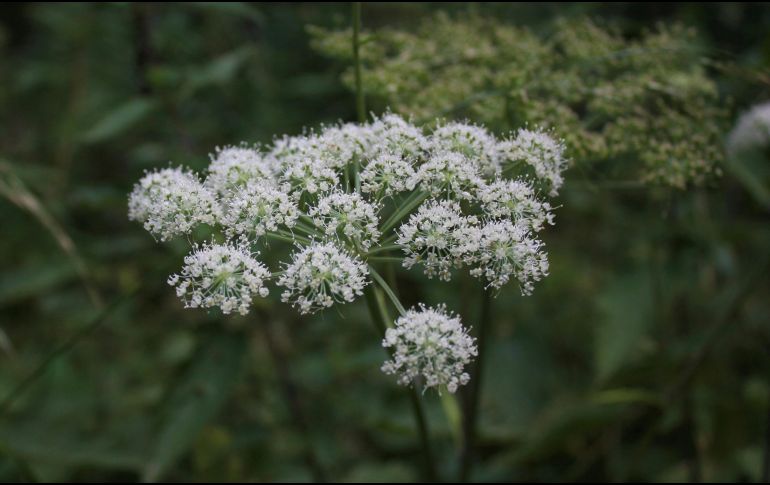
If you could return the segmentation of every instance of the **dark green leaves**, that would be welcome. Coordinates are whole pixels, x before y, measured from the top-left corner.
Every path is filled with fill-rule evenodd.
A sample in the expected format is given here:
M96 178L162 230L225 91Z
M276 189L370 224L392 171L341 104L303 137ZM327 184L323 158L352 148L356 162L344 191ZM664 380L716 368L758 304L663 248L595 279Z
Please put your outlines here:
M165 404L158 436L151 449L150 458L144 467L143 478L147 481L155 481L162 478L164 474L191 445L202 429L215 417L227 400L241 373L247 346L243 335L235 334L219 331L209 337L194 356L188 368L176 384Z

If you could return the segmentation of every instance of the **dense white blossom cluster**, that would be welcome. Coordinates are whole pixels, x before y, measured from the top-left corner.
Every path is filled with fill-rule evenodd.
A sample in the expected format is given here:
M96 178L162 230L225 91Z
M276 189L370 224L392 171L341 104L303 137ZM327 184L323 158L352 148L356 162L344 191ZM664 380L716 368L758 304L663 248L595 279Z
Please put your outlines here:
M364 262L332 243L314 243L295 253L277 284L286 288L281 297L282 301L287 302L298 308L301 313L308 313L340 303L352 302L355 298L363 294L363 290L367 283L368 268Z
M169 277L168 283L176 288L177 295L184 301L187 308L201 308L219 307L225 315L237 310L242 315L247 314L254 296L266 297L269 292L265 284L270 276L270 271L252 255L247 248L233 244L218 244L210 243L202 246L196 246L191 253L184 258L184 266L179 274L175 274Z
M418 180L411 160L392 153L386 152L370 160L360 175L362 192L369 194L376 198L391 197L401 192L413 190Z
M233 190L245 185L251 181L257 181L270 177L270 167L264 160L258 149L242 145L240 146L230 146L222 148L217 148L215 155L211 155L211 162L208 168L208 174L204 184L219 195L227 195Z
M532 167L538 178L546 181L550 186L550 196L556 196L563 183L562 173L566 168L568 163L564 156L565 148L563 142L554 138L546 132L521 128L514 137L500 144L500 155L504 159L516 162L523 162Z
M459 317L447 312L445 306L431 308L420 305L419 310L412 309L396 320L395 325L387 329L383 342L384 347L392 350L392 358L383 364L382 369L384 373L397 376L398 383L402 385L422 385L425 389L433 387L440 389L445 388L452 394L461 386L466 384L470 378L464 370L465 366L477 355L477 349L473 338L469 336Z
M299 215L296 202L285 187L281 187L269 180L262 179L248 182L245 187L240 188L227 200L220 220L228 236L239 235L259 237L264 235L269 231L276 231L282 226L289 228L294 226Z
M211 235L211 242L193 247L180 273L169 278L186 307L218 308L224 313L247 313L255 296L267 296L269 282L283 288L280 299L305 314L356 300L370 283L379 285L392 300L398 298L373 266L396 262L407 268L419 267L427 276L449 281L454 271L464 268L493 292L514 280L523 294L531 294L535 283L548 274L548 259L537 232L554 223L553 207L541 195L555 195L562 184L562 172L566 167L563 143L545 132L523 128L502 140L480 126L459 122L439 123L431 131L423 129L390 112L365 124L344 123L277 139L267 147L240 145L215 150L204 181L188 169L166 168L145 174L129 196L129 215L163 242L179 235L193 240L206 232L192 230L202 223ZM422 308L404 313L388 332L383 345L394 350L393 358L382 369L398 376L401 383L419 381L425 386L454 390L468 380L463 368L475 354L475 346L458 319L443 308ZM273 244L287 244L296 249L288 262L276 262ZM274 270L255 258L260 249Z
M135 187L129 197L129 218L143 223L146 230L163 242L177 236L189 234L197 224L215 224L220 212L215 195L201 183L197 176L191 172L178 167L163 169L148 173Z
M408 269L418 263L423 264L427 277L437 276L442 280L447 281L451 280L451 269L462 265L464 255L470 252L467 245L478 238L465 238L477 222L475 216L463 216L459 203L446 200L437 201L429 200L419 207L417 211L398 230L397 244L401 246L406 256L403 263Z
M544 224L554 225L554 217L550 203L540 200L532 186L524 180L513 180L497 179L480 188L477 195L483 209L483 213L488 217L497 219L509 218L516 222L520 222L536 231L542 230Z
M309 214L317 227L322 228L327 236L337 236L351 242L355 246L365 251L378 242L380 235L378 225L377 208L372 204L366 201L358 193L347 193L336 191L323 196L316 205L309 210Z

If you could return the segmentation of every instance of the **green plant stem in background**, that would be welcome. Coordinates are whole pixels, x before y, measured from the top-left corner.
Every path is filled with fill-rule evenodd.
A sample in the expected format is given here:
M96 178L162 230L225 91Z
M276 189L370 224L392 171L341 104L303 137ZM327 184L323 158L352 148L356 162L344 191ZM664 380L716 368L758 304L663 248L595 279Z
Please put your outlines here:
M362 83L360 51L361 10L361 2L352 2L352 13L353 35L352 42L355 79L356 109L358 121L362 123L366 121L366 114L365 101Z
M262 329L268 349L276 369L277 374L291 418L297 431L301 437L303 445L303 460L315 483L326 483L326 475L322 465L315 452L306 417L302 407L302 401L299 397L297 387L290 374L284 354L274 335L273 323L267 314L262 313L263 320L259 325Z
M476 437L477 416L481 392L484 359L489 334L491 330L492 296L489 292L482 288L481 303L481 312L478 324L477 344L478 348L478 355L476 361L471 370L471 378L467 389L464 394L462 431L463 435L460 453L460 460L459 481L464 482L469 480L473 462Z
M419 395L416 389L410 386L409 391L411 404L417 425L423 454L424 470L426 480L432 482L436 482L438 477L433 459L429 435L428 425ZM386 308L384 300L379 289L370 284L365 290L365 296L372 320L378 330L380 337L384 337L386 329L390 326L391 320Z
M352 2L352 15L353 31L352 44L356 89L355 93L356 97L356 109L358 120L361 124L366 121L366 108L361 76L360 41L361 19L361 2ZM357 157L352 166L352 176L355 192L360 193L359 161Z

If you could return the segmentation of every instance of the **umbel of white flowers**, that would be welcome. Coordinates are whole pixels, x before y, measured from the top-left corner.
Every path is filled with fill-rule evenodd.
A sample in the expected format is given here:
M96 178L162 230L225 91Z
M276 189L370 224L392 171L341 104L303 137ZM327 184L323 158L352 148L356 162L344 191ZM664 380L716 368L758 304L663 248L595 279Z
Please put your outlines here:
M456 270L465 268L494 292L514 279L524 295L533 292L534 284L548 274L548 259L537 233L554 222L553 208L544 196L557 196L566 162L563 143L542 130L523 128L500 139L481 126L457 122L437 123L433 130L425 130L390 112L365 124L335 124L299 135L279 137L268 147L241 145L216 149L203 179L186 168L163 168L148 173L136 184L129 198L129 218L141 223L160 242L183 236L190 239L197 225L207 225L214 234L209 242L194 245L180 272L168 278L187 308L219 308L222 312L247 314L256 296L266 297L271 281L283 288L280 299L305 314L358 299L368 284L386 285L373 268L378 264L397 261L407 268L421 267L426 276L448 281ZM403 313L388 332L383 344L394 349L393 359L382 368L388 373L399 375L399 381L455 390L468 380L462 369L475 355L475 345L456 318L443 309L421 308ZM257 258L259 251L272 256L275 243L286 243L295 249L289 260L271 269Z

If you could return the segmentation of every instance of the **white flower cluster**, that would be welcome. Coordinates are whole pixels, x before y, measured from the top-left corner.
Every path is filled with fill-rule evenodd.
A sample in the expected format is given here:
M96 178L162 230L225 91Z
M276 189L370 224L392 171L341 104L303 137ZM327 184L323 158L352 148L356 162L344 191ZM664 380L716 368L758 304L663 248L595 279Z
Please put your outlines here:
M276 231L282 226L289 228L294 226L299 215L296 202L285 187L280 187L270 181L262 180L248 182L245 187L238 189L227 202L221 218L221 222L229 236L239 235L259 237L264 235L269 231Z
M523 162L532 167L538 178L547 182L550 186L550 196L556 196L563 183L562 173L566 168L568 163L564 156L565 148L564 143L541 131L522 128L518 130L515 137L500 144L500 150L502 158L517 162Z
M369 161L360 176L362 192L373 195L375 198L392 197L398 193L413 190L417 181L413 163L409 158L404 158L393 153L384 153Z
M366 251L379 240L380 234L378 227L377 209L374 205L366 201L358 193L346 193L335 191L322 197L315 206L308 211L317 227L322 228L327 236L338 236L352 242L355 246Z
M538 199L532 185L523 180L508 180L498 179L478 189L478 198L483 208L483 213L490 218L509 218L531 228L535 231L541 230L544 224L554 225L554 217L550 203Z
M474 238L467 238L471 226L475 226L477 222L476 218L463 216L459 204L455 202L446 200L438 201L430 200L423 204L398 230L397 244L401 246L406 256L403 263L405 267L410 268L416 264L421 263L425 269L425 274L429 277L437 276L442 280L447 281L451 279L451 268L461 266L464 256L470 252L467 243L473 244Z
M286 288L281 297L282 301L289 303L298 308L301 313L309 313L319 309L331 307L335 303L351 302L357 297L363 294L363 290L367 283L368 268L364 262L332 243L314 243L295 253L277 284Z
M770 148L770 102L766 102L753 107L748 111L740 116L735 126L728 136L727 143L727 151L733 157L750 150L760 150Z
M180 274L169 276L168 283L176 288L177 295L184 301L187 308L205 308L218 307L226 314L236 311L243 315L247 314L254 296L266 297L269 292L265 284L271 272L251 254L247 248L230 244L211 244L194 247L192 252L184 258L184 266Z
M192 230L199 224L207 225L213 241L193 248L180 273L169 278L186 307L220 308L223 313L247 313L255 296L267 296L270 281L283 288L280 299L306 314L358 299L372 279L387 291L387 284L369 265L398 261L408 269L419 265L427 276L449 281L454 269L463 268L496 291L512 280L517 282L523 294L531 294L535 283L548 274L548 259L537 233L555 221L551 204L541 198L542 192L554 195L562 184L562 172L566 167L563 143L545 132L523 129L501 140L481 126L458 122L440 123L429 132L390 112L365 124L344 123L277 139L268 147L240 145L216 149L203 182L188 169L168 168L150 172L139 181L129 197L129 215L162 241L181 236L192 238L203 233ZM402 384L420 379L426 387L445 387L453 392L468 379L462 370L475 353L475 347L457 318L439 309L423 308L406 313L387 334L384 345L395 348L394 357L382 369L399 376ZM277 264L273 273L256 258L258 248L276 256L271 245L279 241L296 247L290 261Z
M384 373L398 376L397 380L400 385L421 385L426 389L433 387L440 389L445 388L451 393L455 393L460 386L467 384L470 378L463 368L477 355L477 349L473 338L469 335L457 316L447 313L445 306L431 308L420 305L419 310L410 310L396 321L394 327L387 329L382 345L386 348L392 349L392 358L383 364L382 369Z
M208 168L208 175L205 181L205 185L218 194L225 195L238 188L243 186L252 181L258 181L270 178L270 167L264 160L258 149L243 145L239 146L230 146L216 149L216 154L211 156L211 162Z
M134 188L129 197L129 218L143 223L146 230L162 241L166 241L176 236L188 234L198 224L214 224L218 218L219 210L215 195L202 184L196 175L179 167L163 169L146 174Z

